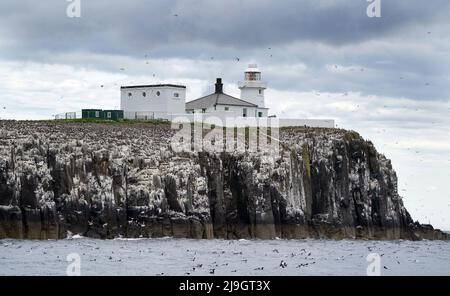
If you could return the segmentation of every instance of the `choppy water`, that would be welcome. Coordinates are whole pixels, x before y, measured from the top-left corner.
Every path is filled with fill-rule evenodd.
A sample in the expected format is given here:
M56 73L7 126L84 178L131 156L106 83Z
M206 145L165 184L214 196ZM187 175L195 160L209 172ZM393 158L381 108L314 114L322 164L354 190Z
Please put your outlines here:
M78 239L52 240L46 241L0 240L0 275L65 275L69 263L66 259L68 254L75 253L79 254L81 275L210 275L214 268L214 275L365 275L369 263L366 259L370 253L378 253L381 257L381 275L450 275L450 242L428 241L415 242L405 241L364 241L346 240L342 241L320 240L254 240L250 241L204 240L177 239L101 240L79 238ZM282 260L288 265L284 268L279 266Z

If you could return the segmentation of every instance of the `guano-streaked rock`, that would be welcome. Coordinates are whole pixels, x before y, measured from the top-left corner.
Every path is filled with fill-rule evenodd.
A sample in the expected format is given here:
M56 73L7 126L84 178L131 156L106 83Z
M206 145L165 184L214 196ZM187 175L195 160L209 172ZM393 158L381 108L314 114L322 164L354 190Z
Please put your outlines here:
M372 143L363 139L355 132L333 129L285 128L280 131L281 145L280 154L274 159L260 152L230 153L175 153L170 147L170 140L174 132L169 125L135 124L83 124L79 123L0 121L0 238L48 239L66 237L67 233L76 233L95 238L170 236L192 238L259 238L263 239L288 238L433 239L449 239L447 235L429 225L422 225L412 220L397 191L397 178L390 161L378 153Z

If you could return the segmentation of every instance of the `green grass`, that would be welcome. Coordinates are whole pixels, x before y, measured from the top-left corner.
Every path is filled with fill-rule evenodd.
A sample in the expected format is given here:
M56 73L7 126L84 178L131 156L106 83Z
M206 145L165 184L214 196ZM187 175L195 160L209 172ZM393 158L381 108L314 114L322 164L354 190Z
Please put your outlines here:
M361 138L360 134L355 131L351 130L347 130L349 131L345 131L344 138L349 142L353 141L351 140L356 140Z

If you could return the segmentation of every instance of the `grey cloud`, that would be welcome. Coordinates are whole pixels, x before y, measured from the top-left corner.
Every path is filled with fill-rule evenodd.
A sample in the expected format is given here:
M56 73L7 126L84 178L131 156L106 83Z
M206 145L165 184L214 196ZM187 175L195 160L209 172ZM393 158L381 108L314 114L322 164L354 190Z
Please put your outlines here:
M254 48L282 45L307 40L336 45L352 44L390 34L408 25L419 23L425 24L450 7L450 2L443 0L434 0L432 4L419 0L382 1L382 19L371 19L366 16L366 8L368 4L365 0L312 0L294 1L243 0L212 1L208 0L192 1L161 0L148 2L135 0L123 1L100 0L94 1L82 1L82 19L68 19L64 13L68 2L57 0L44 1L8 0L0 3L1 21L0 36L5 34L11 38L17 38L16 49L51 50L81 50L107 54L116 53L140 55L144 50L152 50L183 42L205 42L219 47Z
M178 58L205 61L213 57L220 72L230 81L240 80L244 61L254 60L275 70L264 74L272 88L301 91L360 92L364 94L405 97L421 100L447 100L450 96L450 79L447 73L450 63L447 53L450 49L448 37L450 22L444 13L450 9L450 2L446 0L425 1L421 0L410 0L382 1L382 19L368 18L366 14L367 0L305 0L301 1L237 0L220 1L202 0L113 1L100 0L92 1L82 0L82 19L69 19L65 13L68 2L60 0L41 1L21 0L5 0L0 3L0 54L3 59L26 60L47 63L73 64L114 72L121 66L111 56L134 58L136 62L127 64L129 73L149 75L152 70L145 66L144 55L148 55L147 60ZM356 68L352 73L330 73L325 66L334 64ZM275 71L292 64L304 64L307 68L306 73ZM190 72L190 78L210 79L211 72L200 67ZM235 57L241 57L242 65L236 64Z

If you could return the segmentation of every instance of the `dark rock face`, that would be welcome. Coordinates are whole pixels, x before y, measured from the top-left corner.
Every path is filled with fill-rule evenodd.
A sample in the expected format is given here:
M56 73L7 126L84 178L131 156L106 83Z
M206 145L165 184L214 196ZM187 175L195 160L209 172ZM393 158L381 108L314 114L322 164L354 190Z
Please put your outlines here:
M448 235L429 226L413 222L397 191L397 178L389 160L377 153L373 145L353 132L331 129L284 129L280 132L281 146L280 152L275 159L261 152L227 153L188 152L176 153L170 148L170 140L174 132L168 125L82 124L26 122L4 122L0 123L0 237L39 239L64 238L69 232L97 238L132 237L154 237L169 236L191 238L296 238L429 239L450 239Z

